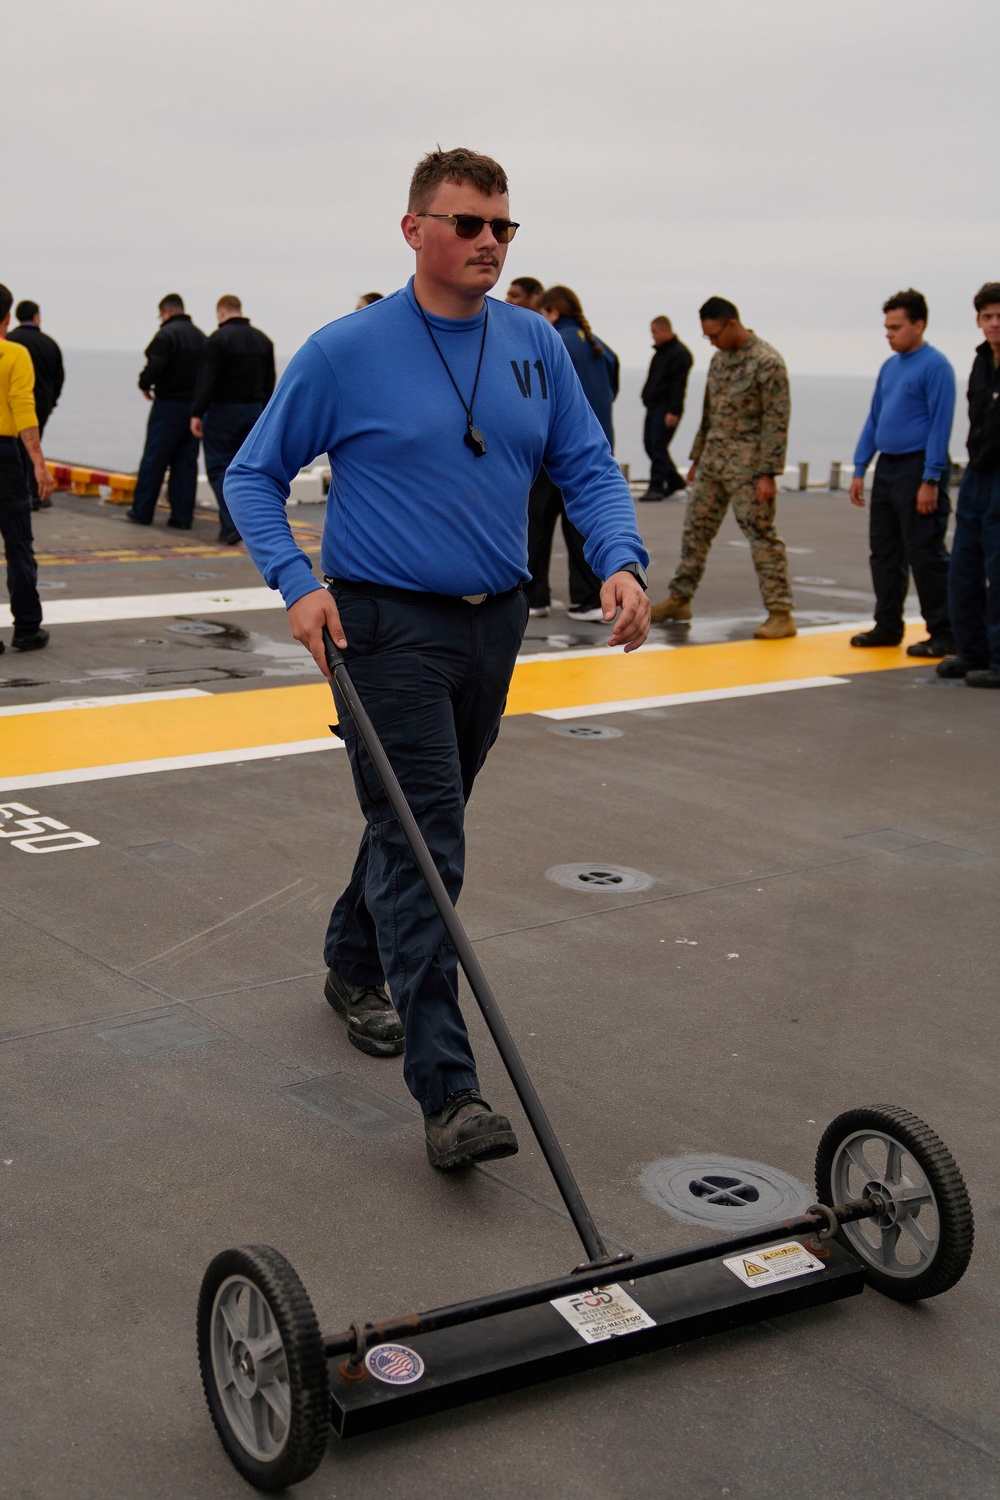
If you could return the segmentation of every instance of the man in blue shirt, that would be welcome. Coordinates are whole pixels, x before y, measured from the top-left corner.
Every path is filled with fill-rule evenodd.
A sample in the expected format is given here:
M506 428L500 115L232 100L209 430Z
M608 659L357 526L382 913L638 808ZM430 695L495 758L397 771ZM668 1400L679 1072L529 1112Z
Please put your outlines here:
M321 637L324 624L342 651L450 895L457 900L464 874L464 808L497 732L526 620L527 495L542 462L564 494L568 513L587 539L587 559L601 578L605 620L615 621L608 644L636 650L649 633L643 550L630 494L558 336L545 320L486 297L499 278L516 225L510 220L506 175L492 159L463 149L428 154L415 170L401 232L416 256L416 273L406 287L318 331L293 358L268 406L225 476L225 496L247 548L271 587L281 589L293 633L329 678ZM428 1156L433 1166L448 1168L517 1151L513 1127L483 1100L458 997L457 960L337 688L337 709L366 826L349 885L333 908L326 939L326 998L346 1020L349 1041L374 1056L405 1052L404 1078L424 1113ZM303 465L326 450L332 474L322 546L325 590L292 536L285 509L290 482Z
M875 628L851 637L855 647L898 646L904 634L903 609L911 570L929 637L906 648L909 656L942 658L955 650L948 608L948 554L944 543L948 520L949 441L955 404L955 376L945 356L923 341L929 311L924 296L912 288L895 294L883 304L887 340L894 353L879 372L870 413L857 446L850 498L855 506L864 507L864 474L877 450L880 454L874 476L870 517L870 563L876 599Z

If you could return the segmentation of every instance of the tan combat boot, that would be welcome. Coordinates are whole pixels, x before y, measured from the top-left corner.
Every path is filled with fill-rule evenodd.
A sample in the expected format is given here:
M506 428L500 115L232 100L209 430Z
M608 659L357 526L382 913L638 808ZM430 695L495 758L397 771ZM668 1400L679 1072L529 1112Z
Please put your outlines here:
M774 640L797 636L797 629L793 614L787 610L771 610L766 621L754 631L754 638L762 640Z
M668 621L690 621L692 616L691 602L674 595L669 595L666 599L651 607L650 618L653 623L660 623Z

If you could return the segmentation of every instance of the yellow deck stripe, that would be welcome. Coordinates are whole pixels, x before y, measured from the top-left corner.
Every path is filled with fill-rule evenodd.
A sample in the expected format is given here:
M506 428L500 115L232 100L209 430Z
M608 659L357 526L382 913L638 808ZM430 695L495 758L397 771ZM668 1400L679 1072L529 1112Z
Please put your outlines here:
M0 780L63 770L145 761L317 739L335 716L329 688L320 682L304 685L254 689L187 699L116 703L113 698L103 707L67 709L65 716L52 710L0 718ZM901 648L864 650L849 647L849 633L838 632L775 642L746 641L690 647L670 651L622 653L538 662L523 658L516 666L507 713L524 714L694 691L924 666L928 663L907 657ZM909 639L921 639L921 627L911 627Z
M849 632L838 632L774 642L743 641L688 647L674 651L644 654L642 650L627 655L609 652L606 658L567 659L556 663L532 663L529 657L518 662L509 696L508 712L518 714L707 689L826 676L851 676L862 672L928 664L906 656L903 648L852 649ZM907 634L910 640L922 639L923 629L913 626Z

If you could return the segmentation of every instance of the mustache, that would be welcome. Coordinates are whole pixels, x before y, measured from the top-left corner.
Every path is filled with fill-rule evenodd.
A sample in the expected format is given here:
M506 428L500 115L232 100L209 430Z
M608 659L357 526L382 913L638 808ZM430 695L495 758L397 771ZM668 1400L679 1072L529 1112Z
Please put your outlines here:
M487 254L470 258L465 264L472 265L484 264L495 267L499 267L499 261L495 255L491 254Z

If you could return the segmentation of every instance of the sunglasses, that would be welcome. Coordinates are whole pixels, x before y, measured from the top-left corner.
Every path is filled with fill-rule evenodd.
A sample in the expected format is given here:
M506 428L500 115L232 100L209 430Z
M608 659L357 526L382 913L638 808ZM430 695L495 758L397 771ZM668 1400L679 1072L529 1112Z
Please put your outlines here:
M414 217L428 217L433 219L449 221L453 223L458 237L465 240L473 240L477 238L485 226L489 226L498 244L507 244L512 240L519 226L517 222L504 219L487 220L479 216L463 214L418 213Z

